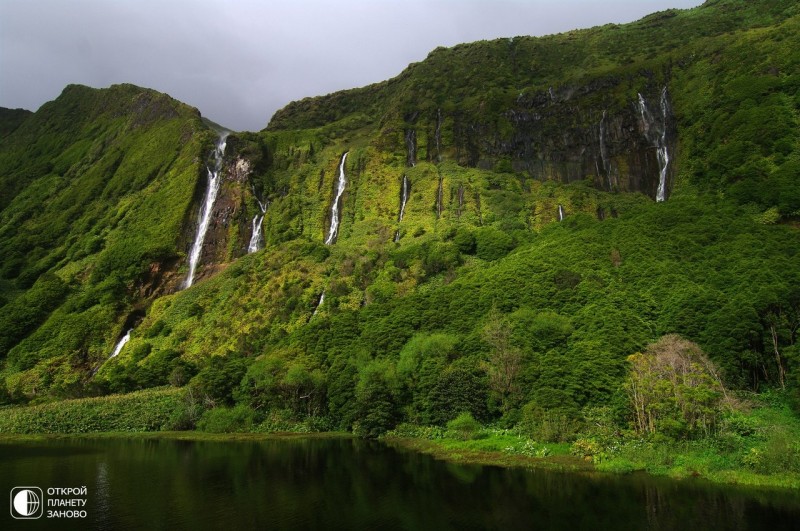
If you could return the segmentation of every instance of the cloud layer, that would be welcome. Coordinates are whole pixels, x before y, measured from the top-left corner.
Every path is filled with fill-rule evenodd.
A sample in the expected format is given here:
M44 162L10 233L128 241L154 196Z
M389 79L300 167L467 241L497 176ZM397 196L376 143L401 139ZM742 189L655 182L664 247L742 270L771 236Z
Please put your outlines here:
M394 77L410 63L423 60L433 48L478 40L521 35L543 35L609 23L633 21L649 13L673 7L684 8L698 6L702 0L560 0L341 0L335 3L318 0L157 1L153 0L3 0L0 4L0 106L34 109L57 96L69 82L99 87L128 82L162 91L201 110L203 115L235 130L257 130L265 127L272 113L292 100L360 86Z

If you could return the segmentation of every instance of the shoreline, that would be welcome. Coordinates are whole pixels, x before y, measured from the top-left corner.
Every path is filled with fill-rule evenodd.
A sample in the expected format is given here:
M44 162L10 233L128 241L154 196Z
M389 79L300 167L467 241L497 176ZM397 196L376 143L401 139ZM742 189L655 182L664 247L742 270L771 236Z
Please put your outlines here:
M678 481L701 481L720 486L763 489L800 493L800 478L795 475L765 475L739 469L703 473L690 469L670 469L648 470L646 466L619 467L619 460L610 459L599 464L574 456L562 453L538 457L503 451L468 448L465 442L452 439L437 440L389 435L376 440L382 444L394 450L412 452L429 456L435 459L462 465L493 466L505 468L519 468L531 470L546 470L584 475L625 476L642 474L655 478L663 478ZM259 433L215 433L196 431L155 431L151 432L101 432L68 434L58 433L18 434L0 433L0 445L18 443L22 444L74 439L104 439L163 440L209 442L236 442L305 439L357 439L354 434L347 432L315 432L307 433L285 432Z

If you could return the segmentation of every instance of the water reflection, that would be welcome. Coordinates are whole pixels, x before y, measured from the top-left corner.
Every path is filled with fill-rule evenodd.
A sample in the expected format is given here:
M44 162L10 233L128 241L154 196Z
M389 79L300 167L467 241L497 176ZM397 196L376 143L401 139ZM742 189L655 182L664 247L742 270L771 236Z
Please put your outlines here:
M790 529L800 514L800 495L793 492L721 488L694 481L676 482L638 475L626 476L581 475L535 470L504 469L444 463L419 454L396 451L377 443L346 439L292 439L234 442L194 442L165 440L79 439L37 443L0 445L0 486L7 492L15 484L48 487L88 486L88 521L27 521L24 529L261 529L570 529L654 529Z

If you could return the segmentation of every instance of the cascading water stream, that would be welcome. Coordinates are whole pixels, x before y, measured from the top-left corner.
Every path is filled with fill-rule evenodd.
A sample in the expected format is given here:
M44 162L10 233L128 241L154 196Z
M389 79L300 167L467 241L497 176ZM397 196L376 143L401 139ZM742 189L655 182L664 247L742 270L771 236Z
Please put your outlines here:
M649 113L646 107L646 103L641 93L637 93L640 112L644 129L645 136L648 136L650 120L648 119Z
M599 126L599 141L600 153L603 166L603 169L606 173L608 181L609 191L613 191L613 186L610 163L609 164L605 138L605 124L606 112L604 109Z
M407 150L407 166L412 167L416 165L416 129L408 129L405 133L405 139Z
M645 136L656 148L659 167L659 182L656 194L656 202L662 202L666 200L666 185L668 169L670 159L667 142L667 131L668 109L667 89L666 86L662 89L660 102L662 118L662 122L659 128L648 109L644 97L638 92L639 107L643 125L643 131Z
M345 152L341 160L337 185L337 189L335 197L331 207L331 216L329 232L327 237L324 242L327 246L333 244L338 236L338 232L340 220L340 202L347 182L345 174L345 162L349 152Z
M121 351L125 345L129 342L131 334L133 330L131 327L126 333L118 342L113 352L109 358L113 358L117 356Z
M437 210L437 219L441 218L443 210L443 176L439 175L436 206Z
M401 192L401 202L398 219L398 223L401 223L403 221L406 205L410 192L410 183L408 178L405 174L403 176ZM400 238L400 232L399 227L395 233L394 240L396 242L398 242Z
M436 149L437 157L436 161L441 163L441 151L440 147L441 137L441 130L442 120L441 109L437 109L437 122L434 136L435 140Z
M660 167L660 175L656 198L656 202L662 202L666 200L666 184L667 172L669 161L669 156L666 139L667 131L667 90L664 86L661 96L661 104L663 124L662 132L657 153Z
M324 302L325 296L325 292L323 291L316 306L312 315L312 317L316 316L318 313Z
M192 286L197 266L199 262L204 241L209 227L214 204L221 182L221 173L228 131L222 131L220 135L214 151L214 165L213 169L209 167L207 170L209 180L204 203L202 208L195 238L190 254L189 261L189 273L183 287L188 288Z
M266 210L266 205L257 200L262 214L254 216L252 224L252 233L248 248L248 253L252 253L261 249L263 244L262 237L262 224Z
M557 212L559 222L563 221L565 215L563 207L560 203L558 206L558 214Z

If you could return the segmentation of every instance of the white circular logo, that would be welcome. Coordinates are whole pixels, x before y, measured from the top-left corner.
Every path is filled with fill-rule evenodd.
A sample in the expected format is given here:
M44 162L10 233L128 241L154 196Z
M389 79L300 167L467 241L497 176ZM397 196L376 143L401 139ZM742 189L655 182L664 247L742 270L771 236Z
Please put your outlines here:
M40 496L34 491L25 489L26 490L21 490L16 493L13 499L13 507L18 514L22 516L31 516L37 513L41 504Z

